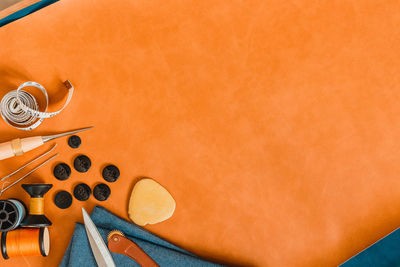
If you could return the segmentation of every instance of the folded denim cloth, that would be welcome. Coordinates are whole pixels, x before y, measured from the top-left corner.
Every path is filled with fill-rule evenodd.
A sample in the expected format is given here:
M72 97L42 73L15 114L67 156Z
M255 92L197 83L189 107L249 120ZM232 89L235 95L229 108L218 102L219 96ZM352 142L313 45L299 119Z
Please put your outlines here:
M340 267L385 267L400 266L400 228L399 228L378 241L359 253L340 265Z
M126 237L133 241L138 245L156 262L161 266L222 266L204 260L185 250L174 245L138 226L122 219L116 216L104 208L97 205L91 214L91 218L97 227L99 232L107 245L107 235L112 230L118 230L124 233ZM77 222L71 241L61 262L59 267L76 266L82 267L89 266L96 266L96 262L91 250L84 225ZM132 259L124 255L115 253L111 253L116 266L141 266Z

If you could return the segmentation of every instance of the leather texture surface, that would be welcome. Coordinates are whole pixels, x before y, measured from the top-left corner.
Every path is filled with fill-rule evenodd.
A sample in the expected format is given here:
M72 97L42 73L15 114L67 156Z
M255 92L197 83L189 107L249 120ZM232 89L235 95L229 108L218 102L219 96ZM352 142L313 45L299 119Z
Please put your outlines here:
M66 139L58 140L60 155L57 160L28 178L26 182L44 181L55 185L45 197L45 213L54 224L50 229L52 245L49 258L28 258L32 266L54 266L60 261L73 231L75 221L81 221L81 206L89 211L98 203L127 220L128 197L136 180L142 176L152 177L172 194L177 203L174 215L166 221L145 228L202 257L238 265L255 266L333 266L338 265L398 227L400 223L400 121L399 88L400 74L399 1L314 1L310 0L290 1L235 1L87 0L62 0L0 29L0 91L2 95L28 80L39 82L49 90L53 110L62 105L65 95L60 82L68 79L75 85L76 92L69 106L58 116L47 120L33 133L18 132L0 121L0 142L36 134L44 134L93 125L94 129L81 134L82 144L78 150L69 149ZM61 189L72 191L74 185L85 181L92 187L101 180L101 168L110 163L117 165L122 172L118 181L109 185L112 191L109 199L101 204L92 197L84 203L75 200L68 210L60 210L53 203L54 194ZM82 152L92 158L92 168L86 173L73 172L68 181L58 181L52 175L52 169L60 160L72 165L74 156ZM47 146L23 156L1 162L1 173L5 175L50 146ZM27 195L18 185L3 196L28 200ZM0 266L25 264L23 258L0 262Z

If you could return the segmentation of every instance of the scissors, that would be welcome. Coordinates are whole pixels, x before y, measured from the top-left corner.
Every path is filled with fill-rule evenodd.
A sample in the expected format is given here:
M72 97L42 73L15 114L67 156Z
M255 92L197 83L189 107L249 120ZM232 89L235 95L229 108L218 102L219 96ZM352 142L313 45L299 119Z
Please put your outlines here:
M82 212L86 231L89 242L94 256L97 264L100 267L116 267L116 266L108 249L104 242L95 225L84 208L82 208Z

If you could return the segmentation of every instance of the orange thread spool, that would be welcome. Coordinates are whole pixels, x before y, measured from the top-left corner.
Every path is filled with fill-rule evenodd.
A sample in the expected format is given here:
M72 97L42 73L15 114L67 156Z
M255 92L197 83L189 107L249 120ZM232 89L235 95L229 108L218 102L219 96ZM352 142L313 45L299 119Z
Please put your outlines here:
M46 256L49 254L50 246L50 242L49 233L47 227L43 228L22 228L7 232L3 232L1 238L1 250L3 258L7 259L11 257L30 256Z

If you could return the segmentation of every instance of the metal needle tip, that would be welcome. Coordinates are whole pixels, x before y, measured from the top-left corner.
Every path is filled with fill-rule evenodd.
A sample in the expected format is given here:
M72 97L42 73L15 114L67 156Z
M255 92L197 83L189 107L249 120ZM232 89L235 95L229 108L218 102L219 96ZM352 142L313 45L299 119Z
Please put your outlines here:
M53 135L45 136L42 137L43 141L43 142L47 142L52 140L58 138L69 135L75 134L93 128L93 126L88 127L84 128L83 128L71 131L66 132Z

